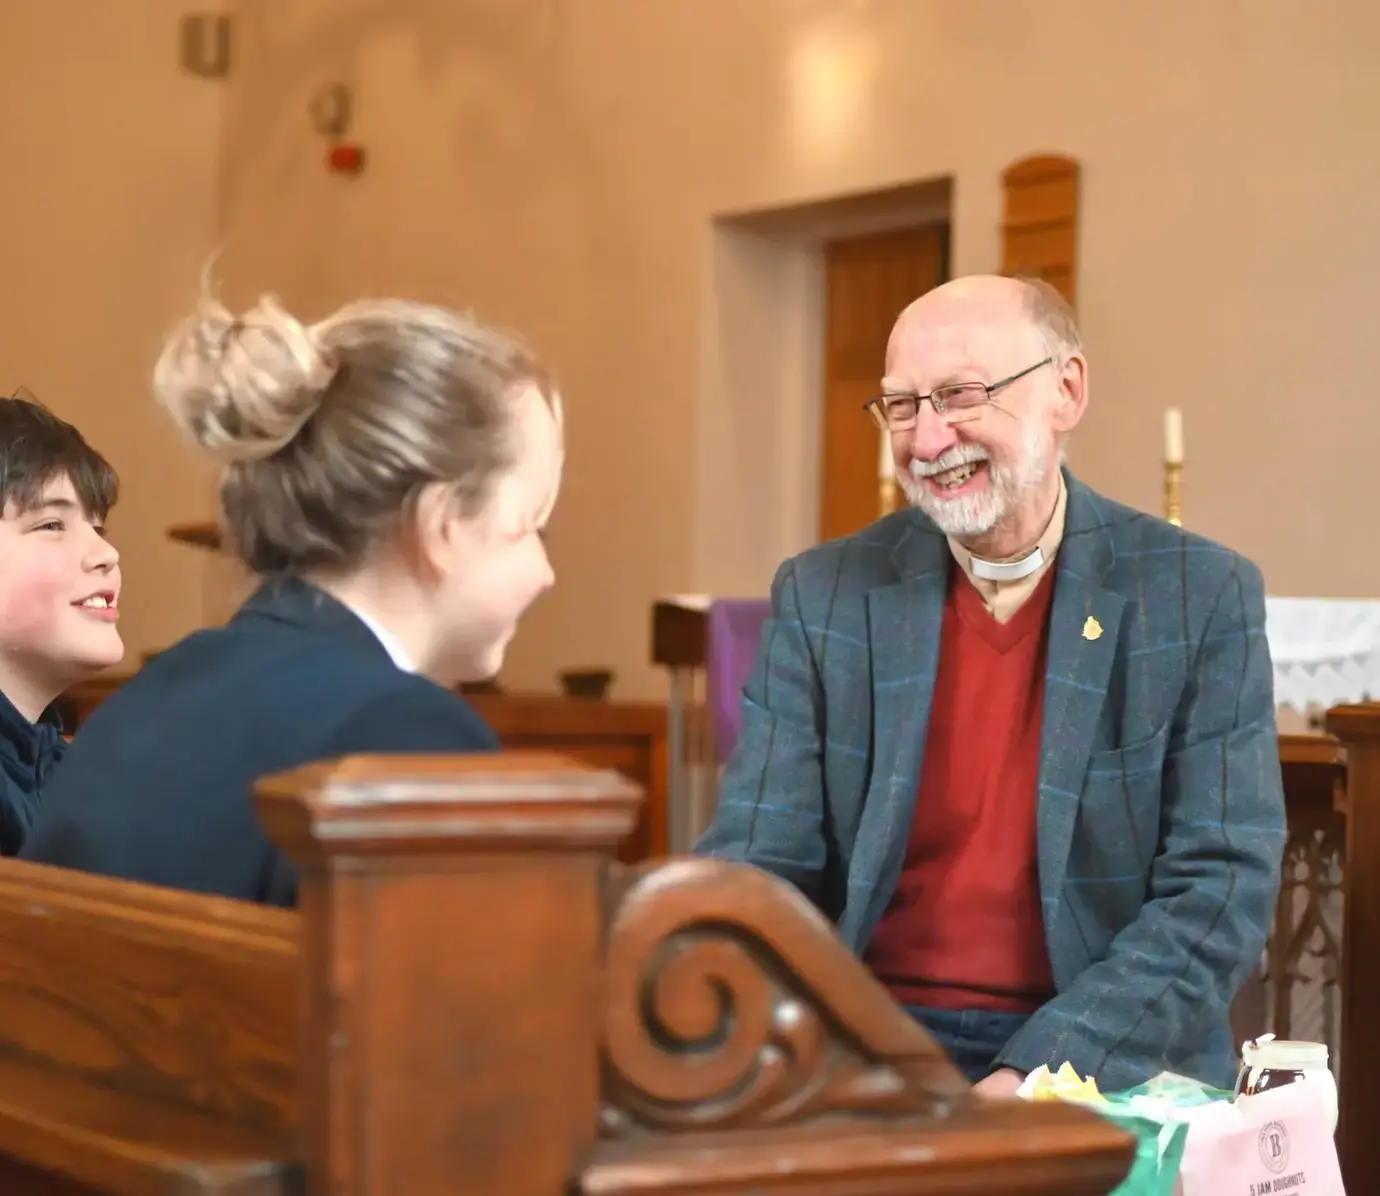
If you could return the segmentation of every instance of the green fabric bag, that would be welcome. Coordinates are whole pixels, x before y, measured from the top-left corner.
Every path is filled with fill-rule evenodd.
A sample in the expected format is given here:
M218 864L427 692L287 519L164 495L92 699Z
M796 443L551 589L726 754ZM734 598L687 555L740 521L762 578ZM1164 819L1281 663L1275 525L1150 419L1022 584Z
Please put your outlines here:
M1137 1146L1133 1165L1126 1179L1113 1190L1112 1196L1173 1196L1189 1127L1182 1121L1164 1121L1132 1112L1109 1096L1107 1103L1088 1102L1086 1106L1134 1136Z
M1104 1094L1105 1100L1073 1100L1117 1125L1135 1138L1137 1150L1131 1172L1110 1196L1173 1196L1181 1165L1193 1109L1222 1100L1231 1100L1233 1094L1172 1073L1162 1073L1146 1083L1119 1093Z

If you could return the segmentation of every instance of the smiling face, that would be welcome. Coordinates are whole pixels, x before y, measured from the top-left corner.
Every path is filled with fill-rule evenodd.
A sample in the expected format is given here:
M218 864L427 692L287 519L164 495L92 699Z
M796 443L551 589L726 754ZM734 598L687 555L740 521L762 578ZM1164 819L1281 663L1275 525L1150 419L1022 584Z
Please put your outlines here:
M558 402L554 407L533 387L525 387L513 397L513 431L517 449L515 462L496 477L491 494L482 509L466 516L451 510L433 556L442 579L435 600L439 629L436 637L437 675L448 681L480 681L496 676L523 612L555 581L543 535L558 494L564 459L564 445Z
M920 508L940 529L983 556L998 558L1021 552L1039 537L1056 501L1062 441L1080 419L1086 398L1082 353L1059 350L1032 314L1029 287L1013 279L972 277L944 285L913 303L900 317L890 338L883 389L889 394L929 395L938 388L977 383L996 388L988 401L960 416L951 406L947 419L926 402L920 405L914 427L891 434L898 479L912 505Z
M106 538L102 520L86 512L70 479L63 474L44 486L36 504L24 505L9 501L0 517L0 688L31 722L69 685L122 659L124 650L117 628L121 582L118 552Z

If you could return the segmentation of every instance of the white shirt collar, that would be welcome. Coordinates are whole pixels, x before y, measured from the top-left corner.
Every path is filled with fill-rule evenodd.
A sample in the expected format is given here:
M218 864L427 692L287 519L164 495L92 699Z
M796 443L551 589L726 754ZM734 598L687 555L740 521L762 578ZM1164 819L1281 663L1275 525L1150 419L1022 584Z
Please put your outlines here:
M353 606L349 606L350 610L369 628L385 649L397 668L407 673L416 673L417 669L398 638L369 614Z

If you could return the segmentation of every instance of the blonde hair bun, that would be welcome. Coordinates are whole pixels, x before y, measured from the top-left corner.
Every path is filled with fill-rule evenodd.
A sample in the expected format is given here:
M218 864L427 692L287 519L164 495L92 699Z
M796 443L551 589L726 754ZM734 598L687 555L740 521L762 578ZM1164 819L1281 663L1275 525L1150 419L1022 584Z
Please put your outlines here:
M522 342L453 309L398 299L366 299L350 303L306 327L268 297L237 319L205 289L197 309L172 335L155 368L157 397L188 436L220 460L221 516L230 547L253 572L264 576L355 569L376 546L395 538L426 487L442 485L464 513L478 512L491 498L495 479L521 457L517 399L535 387L559 424L560 397L542 365Z
M296 320L273 296L267 296L238 318L214 297L204 296L191 316L171 335L154 369L154 393L186 436L226 464L265 459L289 445L315 413L336 375L337 366L309 327Z

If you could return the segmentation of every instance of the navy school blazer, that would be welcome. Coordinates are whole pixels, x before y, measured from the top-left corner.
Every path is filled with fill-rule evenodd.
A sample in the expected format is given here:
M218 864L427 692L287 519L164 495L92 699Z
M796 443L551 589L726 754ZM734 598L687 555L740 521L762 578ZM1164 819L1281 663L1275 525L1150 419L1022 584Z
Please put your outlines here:
M296 870L261 830L251 789L262 776L320 760L355 754L484 752L498 749L497 738L467 702L434 682L399 669L377 637L356 615L322 591L298 579L282 578L265 582L225 627L197 631L152 660L99 707L77 733L48 785L20 858L119 878L282 906L296 904Z

